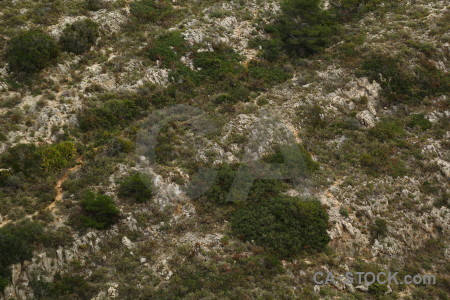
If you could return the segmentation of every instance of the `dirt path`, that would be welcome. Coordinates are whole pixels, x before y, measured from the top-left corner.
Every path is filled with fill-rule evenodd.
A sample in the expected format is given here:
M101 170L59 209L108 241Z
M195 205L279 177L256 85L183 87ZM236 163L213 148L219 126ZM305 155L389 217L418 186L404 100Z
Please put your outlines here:
M56 194L54 201L44 209L40 211L37 211L32 214L28 215L20 220L27 218L31 219L36 216L42 211L42 212L46 211L51 213L55 216L55 221L61 219L60 217L56 217L53 212L56 207L57 203L62 201L63 197L63 190L62 186L69 176L71 174L77 171L83 164L83 160L80 156L76 161L76 165L65 171L63 175L56 183L54 187ZM14 222L11 220L7 219L0 222L0 228ZM13 221L16 222L18 221Z
M46 211L53 211L57 203L61 201L63 197L63 191L62 186L69 176L71 174L75 172L79 169L80 169L83 163L83 161L81 157L79 157L76 161L76 165L66 171L63 176L59 179L55 185L55 189L56 195L54 201L48 206L43 210Z

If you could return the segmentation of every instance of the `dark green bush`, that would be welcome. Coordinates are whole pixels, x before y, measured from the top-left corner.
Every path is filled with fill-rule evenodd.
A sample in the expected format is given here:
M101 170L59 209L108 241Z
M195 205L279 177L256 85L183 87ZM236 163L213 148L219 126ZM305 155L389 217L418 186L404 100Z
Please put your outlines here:
M58 46L50 36L40 31L30 30L31 31L24 32L12 38L6 52L6 56L10 71L16 73L24 73L29 74L38 72L48 66L52 64L59 54Z
M427 130L431 128L432 128L432 124L429 120L425 118L424 114L415 114L411 115L410 119L407 125L407 126L412 128L417 126L418 127L422 130Z
M280 196L270 198L261 198L256 200L246 201L233 215L231 219L232 230L235 235L247 241L253 241L275 255L281 258L289 258L305 252L314 252L324 250L330 239L327 233L328 225L328 215L319 202L311 199L299 199L294 197Z
M130 12L138 21L157 22L161 21L170 15L172 11L172 7L169 1L165 0L158 1L152 0L138 0L140 1L135 1L130 4Z
M11 274L9 269L10 265L21 262L22 261L32 259L33 243L34 243L43 237L43 229L40 224L29 221L25 221L17 224L10 224L0 229L0 291L3 291L4 287L9 283Z
M77 54L81 54L89 50L95 43L99 35L98 30L98 24L88 18L83 20L77 21L65 27L59 40L59 42L61 49L67 52L71 52Z
M387 285L378 283L374 283L370 285L369 286L369 293L372 294L377 297L381 297L385 295L388 291L388 289Z
M153 184L151 178L147 174L139 173L135 173L126 178L120 185L118 193L119 197L126 199L131 199L137 202L142 203L151 200L153 193Z
M83 110L79 115L79 125L82 131L88 131L98 129L108 129L122 127L129 124L130 121L140 116L140 110L132 100L109 100L100 107L92 108Z
M384 219L378 218L377 218L374 223L370 228L370 229L372 236L373 239L379 239L387 236L388 231L387 227L387 223Z
M156 61L156 60L160 61L167 67L171 66L180 59L182 55L187 51L187 47L186 43L183 37L179 31L172 31L159 37L149 46L148 55L151 60Z
M106 195L102 194L97 194L91 191L88 191L81 202L81 204L83 211L83 215L79 216L82 226L86 228L105 229L116 223L119 218L119 211L116 207L112 198Z
M333 36L337 33L337 26L330 11L322 9L322 0L284 0L282 3L282 15L275 24L266 29L274 36L275 41L281 41L285 50L290 53L303 57L316 53L329 45L332 41ZM280 43L275 42L274 47Z

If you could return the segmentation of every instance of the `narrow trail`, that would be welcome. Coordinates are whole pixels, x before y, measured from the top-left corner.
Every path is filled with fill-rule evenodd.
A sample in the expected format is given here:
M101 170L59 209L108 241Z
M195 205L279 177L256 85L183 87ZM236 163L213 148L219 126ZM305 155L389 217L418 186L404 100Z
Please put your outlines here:
M2 228L9 224L18 222L27 218L31 219L36 216L41 212L48 212L52 213L55 218L53 222L62 220L54 215L54 211L58 202L61 202L63 198L63 189L62 187L64 183L70 175L80 169L83 164L83 160L80 156L76 161L76 165L66 170L63 175L56 183L54 187L56 194L54 201L45 208L39 211L37 211L24 217L19 220L13 221L8 219L4 220L0 223L0 228Z
M76 165L66 171L62 177L57 181L54 188L56 193L56 195L54 201L48 206L43 210L46 211L53 211L55 207L58 202L62 201L63 195L63 191L62 186L69 176L71 174L75 172L79 169L80 169L83 164L83 162L82 157L79 157L76 161Z

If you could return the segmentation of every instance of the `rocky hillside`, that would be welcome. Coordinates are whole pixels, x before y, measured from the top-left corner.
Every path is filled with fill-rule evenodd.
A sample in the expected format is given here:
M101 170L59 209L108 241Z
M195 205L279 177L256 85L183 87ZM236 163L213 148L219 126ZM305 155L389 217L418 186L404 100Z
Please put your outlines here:
M0 299L448 299L450 292L450 206L449 197L450 155L449 123L450 11L446 0L347 0L322 2L317 0L262 1L138 0L0 0ZM315 272L331 272L337 277L348 272L383 272L405 275L428 274L436 276L436 285L357 284L338 280L332 284L318 285L313 279ZM262 164L280 167L280 176L255 168ZM256 179L251 189L245 190L248 177ZM237 194L240 201L226 201Z

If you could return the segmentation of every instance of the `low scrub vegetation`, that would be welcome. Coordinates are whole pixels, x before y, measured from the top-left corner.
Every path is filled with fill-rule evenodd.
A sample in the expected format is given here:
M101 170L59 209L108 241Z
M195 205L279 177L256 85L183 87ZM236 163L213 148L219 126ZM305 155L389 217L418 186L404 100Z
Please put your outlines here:
M374 127L369 130L369 134L374 137L381 141L386 141L402 137L406 134L403 127L398 120L392 119L383 119L383 120L377 123L375 127Z
M79 115L79 125L82 131L86 132L97 129L106 129L119 128L129 124L129 122L140 116L140 108L131 100L109 100L99 106L100 107L86 108Z
M133 1L130 5L130 11L133 16L139 21L150 22L161 22L170 15L172 11L172 7L169 1L165 0L158 1L150 0L139 0L137 1Z
M95 294L95 290L94 286L87 281L80 275L75 275L65 274L63 275L57 274L53 282L48 282L41 280L35 280L31 281L31 285L36 296L40 299L56 300L65 299L91 299Z
M394 105L402 103L405 104L420 104L426 96L438 96L447 92L449 88L450 75L442 72L427 60L421 59L413 71L406 69L405 62L400 58L379 54L375 54L364 60L362 64L362 75L368 76L371 79L380 82L383 89L382 94L388 104Z
M180 32L176 31L172 31L155 39L149 46L148 53L148 57L153 61L157 61L161 62L164 66L169 67L179 61L182 55L186 52L187 48L186 43L183 37Z
M407 124L408 127L413 128L417 127L423 131L427 130L432 128L432 124L429 120L425 118L424 114L415 114L411 115L409 120Z

